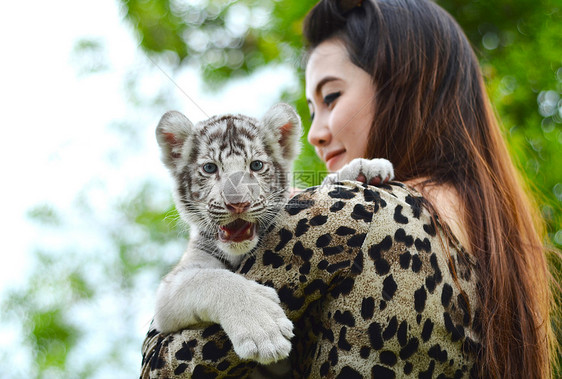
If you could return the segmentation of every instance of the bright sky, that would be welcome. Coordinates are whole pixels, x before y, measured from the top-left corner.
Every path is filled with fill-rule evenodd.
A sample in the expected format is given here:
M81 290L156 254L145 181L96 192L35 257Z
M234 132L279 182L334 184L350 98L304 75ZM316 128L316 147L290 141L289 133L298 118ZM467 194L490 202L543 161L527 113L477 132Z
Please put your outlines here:
M87 181L102 151L96 144L102 144L105 125L114 117L123 115L123 100L119 98L119 81L106 77L101 80L77 79L77 69L71 65L71 52L78 37L102 37L113 54L118 48L120 55L113 63L115 73L106 76L116 76L133 54L135 46L126 31L119 26L118 10L113 2L73 1L36 2L3 2L0 6L0 37L4 57L0 62L0 103L2 107L0 122L4 134L0 141L0 160L4 179L0 199L4 215L3 242L9 246L2 249L2 259L11 263L0 265L0 284L19 278L26 265L26 252L35 239L34 229L27 224L24 215L27 209L39 203L49 202L66 206Z

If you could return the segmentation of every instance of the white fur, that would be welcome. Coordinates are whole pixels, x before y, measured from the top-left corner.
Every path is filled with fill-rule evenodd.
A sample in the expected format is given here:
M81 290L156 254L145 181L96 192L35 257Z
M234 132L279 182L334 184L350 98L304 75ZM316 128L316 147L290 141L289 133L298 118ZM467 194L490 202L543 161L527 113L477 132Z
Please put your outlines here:
M201 322L209 322L220 323L232 342L235 351L241 358L255 360L263 364L267 364L287 357L290 351L293 325L279 305L280 301L275 290L247 279L226 269L220 262L208 254L189 248L182 260L190 264L180 264L163 280L158 289L157 306L158 311L155 317L155 327L164 333L179 330Z
M216 257L202 250L201 246L224 258L235 268L240 262L244 255L256 246L258 239L227 244L203 238L199 230L205 230L208 216L214 212L214 217L222 220L221 225L234 221L236 217L223 209L227 175L219 175L216 180L207 182L203 201L193 201L189 209L181 204L179 192L176 187L175 198L179 213L191 225L191 238L187 250L179 263L162 281L157 292L156 311L154 320L156 329L165 333L174 332L201 322L220 323L232 342L235 351L241 358L255 360L265 365L287 357L290 353L293 324L285 315L275 289L257 283L232 272ZM262 159L265 163L274 158L287 168L298 153L301 130L300 119L292 108L285 104L278 104L270 109L260 122L262 136L272 150L272 157L253 156L253 159ZM194 125L179 112L168 112L162 118L156 130L157 139L162 151L162 159L174 176L187 167L186 158L197 141L193 141L192 134L201 124ZM232 156L220 163L223 173L243 172L249 163L241 157ZM267 192L262 189L264 198L254 199L253 207L242 218L253 223L252 212L258 213L268 205ZM197 162L198 168L207 161L206 154L201 154L204 160ZM262 179L252 179L263 187ZM275 221L276 214L266 216ZM200 151L206 148L202 144L198 144ZM281 194L276 200L284 200ZM247 141L250 147L253 141Z

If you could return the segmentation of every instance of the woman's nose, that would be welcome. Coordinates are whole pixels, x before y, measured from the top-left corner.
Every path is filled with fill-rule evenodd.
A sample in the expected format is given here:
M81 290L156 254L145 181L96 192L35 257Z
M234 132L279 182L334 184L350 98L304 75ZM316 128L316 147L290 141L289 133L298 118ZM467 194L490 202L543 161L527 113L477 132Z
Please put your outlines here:
M310 127L309 132L307 138L310 144L316 147L321 147L325 146L329 144L331 140L331 134L329 129L327 125L318 118L320 117L315 117Z

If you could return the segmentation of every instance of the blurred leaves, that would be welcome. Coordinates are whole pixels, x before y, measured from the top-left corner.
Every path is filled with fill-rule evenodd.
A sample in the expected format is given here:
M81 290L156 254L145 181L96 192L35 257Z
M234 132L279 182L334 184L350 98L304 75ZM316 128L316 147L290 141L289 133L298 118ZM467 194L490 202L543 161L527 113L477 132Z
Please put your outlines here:
M167 0L159 1L129 0L124 2L127 17L133 24L138 33L141 46L148 51L159 53L170 51L176 53L181 62L188 54L188 48L183 36L186 27L186 23L181 16L181 10L177 8L173 10L171 2Z
M204 78L209 88L218 89L225 81L248 75L265 66L290 60L296 62L299 56L298 52L301 46L300 32L302 19L314 1L293 2L269 0L246 0L242 1L204 0L191 2L162 0L152 1L123 1L126 17L137 31L141 45L148 54L158 54L165 51L173 53L177 65L189 64L200 67Z
M74 347L77 337L77 332L75 328L64 320L63 309L54 309L45 311L33 313L29 323L32 331L30 335L34 340L33 344L38 347L36 354L36 361L40 372L53 367L64 368L66 362L67 352Z
M45 226L60 226L62 222L61 218L56 209L55 209L49 204L40 204L42 205L37 205L28 211L27 216L29 219Z
M529 0L512 1L470 2L451 0L439 1L459 21L475 47L481 60L490 97L500 116L511 152L517 164L534 190L547 224L550 238L558 247L562 247L562 198L556 194L562 183L562 103L559 98L562 93L562 0L533 1Z
M103 41L97 39L85 38L76 42L71 55L71 59L76 67L78 76L82 76L102 72L109 68L105 49L105 45Z
M150 304L158 281L178 260L184 248L187 235L179 224L176 211L170 207L172 197L151 181L137 187L138 192L113 200L116 212L108 217L98 216L91 212L95 208L85 193L70 214L64 211L55 212L50 206L41 205L28 212L33 219L49 227L46 231L53 246L36 250L24 284L5 291L0 318L3 323L12 325L16 334L21 336L21 350L32 358L33 363L24 372L10 371L11 375L5 374L10 360L0 360L0 370L6 378L28 377L33 378L55 377L60 378L112 378L129 377L140 368L140 347L143 333L148 327L152 311L151 307L142 314L137 314L143 303ZM68 235L68 229L75 228L77 222L85 222L90 226L87 234ZM9 358L7 352L0 351L0 358Z

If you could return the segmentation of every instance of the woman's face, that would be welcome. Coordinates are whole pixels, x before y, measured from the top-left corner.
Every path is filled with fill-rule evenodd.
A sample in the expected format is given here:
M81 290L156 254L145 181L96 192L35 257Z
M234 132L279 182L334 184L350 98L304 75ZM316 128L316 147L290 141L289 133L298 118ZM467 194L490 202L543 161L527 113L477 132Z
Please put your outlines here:
M306 70L306 94L312 121L308 136L308 140L315 148L317 154L326 164L327 169L332 172L336 171L355 158L365 157L370 127L374 116L373 112L375 96L371 76L349 60L346 49L341 42L332 39L324 42L317 46L311 53Z

